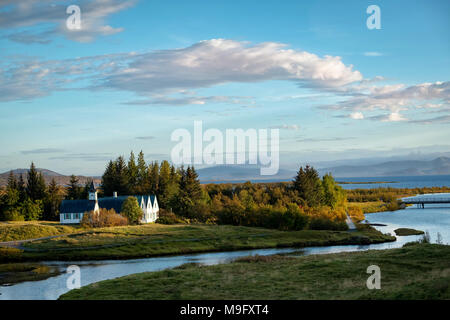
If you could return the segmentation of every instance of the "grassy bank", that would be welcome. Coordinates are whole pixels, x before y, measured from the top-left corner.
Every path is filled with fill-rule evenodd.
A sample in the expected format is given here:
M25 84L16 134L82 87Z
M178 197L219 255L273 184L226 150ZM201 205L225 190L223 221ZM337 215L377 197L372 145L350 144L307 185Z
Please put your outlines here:
M0 261L6 262L21 261L66 260L66 261L81 260L124 259L214 251L223 251L281 247L295 247L377 243L395 240L395 237L385 235L371 228L365 228L355 232L306 230L300 231L282 231L270 229L233 226L225 225L170 225L150 224L148 225L93 229L66 236L51 239L36 241L24 244L25 250L8 251L0 250Z
M58 269L53 267L35 263L10 263L8 264L0 264L0 285L11 284L27 281L34 281L43 280L53 276L59 275L60 273Z
M209 299L371 299L450 299L450 246L425 244L416 244L398 249L308 256L302 257L278 256L243 258L233 263L211 266L185 265L175 269L149 273L143 273L95 283L77 290L73 290L61 296L60 299L196 299L200 300ZM378 265L381 270L381 290L367 290L366 281L369 276L366 272L369 265Z
M414 229L406 228L397 228L399 229L395 229L394 231L397 236L403 236L416 235L420 235L424 234L424 231Z
M77 232L79 229L79 227L61 225L57 222L41 221L19 222L12 222L4 222L0 223L0 242L22 240L45 237L50 236Z

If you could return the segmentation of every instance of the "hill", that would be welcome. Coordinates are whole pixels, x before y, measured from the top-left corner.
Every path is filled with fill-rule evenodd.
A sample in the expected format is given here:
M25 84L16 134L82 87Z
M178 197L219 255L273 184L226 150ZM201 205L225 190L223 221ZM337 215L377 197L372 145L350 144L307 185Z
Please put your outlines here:
M60 185L68 185L70 181L70 176L63 175L53 171L46 169L40 168L35 169L43 175L44 179L47 184L54 178L56 182ZM89 179L93 179L96 184L98 184L102 181L99 177L77 176L78 180L81 185L85 184ZM18 169L12 170L13 174L18 178L22 175L25 181L29 169L18 168ZM7 180L10 173L10 171L8 171L0 174L0 186L4 186L7 184Z
M411 176L434 175L450 175L450 158L446 157L441 157L428 161L416 160L392 161L375 164L365 165L346 165L319 169L320 174L331 172L336 177L366 177L389 176Z

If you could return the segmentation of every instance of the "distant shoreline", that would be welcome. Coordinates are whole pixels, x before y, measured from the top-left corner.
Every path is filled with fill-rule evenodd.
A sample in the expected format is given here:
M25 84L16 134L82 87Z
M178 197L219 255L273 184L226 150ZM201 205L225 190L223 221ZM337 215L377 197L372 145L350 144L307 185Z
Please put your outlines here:
M289 179L251 179L247 180L243 179L227 180L205 180L201 181L201 184L219 184L224 183L239 184L244 183L248 181L252 183L281 183L292 182L293 178ZM337 184L349 185L352 184L383 184L398 183L402 183L399 181L336 181Z
M336 183L341 184L382 184L397 183L401 183L398 181L373 181L363 182L365 181L359 182L355 182L336 181Z

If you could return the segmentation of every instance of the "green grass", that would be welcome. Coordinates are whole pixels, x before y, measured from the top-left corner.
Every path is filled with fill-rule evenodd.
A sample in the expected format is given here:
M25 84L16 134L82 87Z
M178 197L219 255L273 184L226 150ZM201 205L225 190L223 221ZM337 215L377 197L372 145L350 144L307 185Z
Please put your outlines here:
M22 240L45 237L50 236L69 233L73 233L80 229L78 227L61 225L56 222L33 221L31 222L6 222L0 223L0 242Z
M81 260L126 259L203 252L224 251L280 247L295 247L378 243L388 241L394 241L395 237L384 235L374 229L368 228L354 232L305 230L301 231L281 231L269 229L244 227L224 225L169 225L149 224L147 225L93 229L66 236L51 239L36 241L24 244L26 251L3 257L0 249L0 261L6 261Z
M43 280L60 274L59 269L45 265L34 263L10 263L8 264L0 264L0 285L11 284L27 281L34 281Z
M424 234L424 231L407 228L397 228L399 229L395 229L394 231L397 236L404 236L415 235L419 235Z
M450 299L450 246L431 244L415 244L398 249L306 256L302 257L279 256L243 258L228 264L205 266L190 264L178 268L155 272L142 273L95 283L77 290L73 290L61 296L60 299L163 299L185 299L189 300L224 299L246 300L251 299L415 299ZM366 271L369 265L379 265L381 272L381 290L368 290L365 284L369 275Z

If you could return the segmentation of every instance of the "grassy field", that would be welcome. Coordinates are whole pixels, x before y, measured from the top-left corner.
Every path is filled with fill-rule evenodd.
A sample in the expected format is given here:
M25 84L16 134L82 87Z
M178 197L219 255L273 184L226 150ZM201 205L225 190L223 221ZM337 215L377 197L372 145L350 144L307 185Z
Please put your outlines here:
M73 226L60 225L59 222L39 221L32 221L28 222L0 222L0 242L22 240L37 238L43 237L77 232L80 228Z
M123 259L179 254L214 251L223 251L279 247L294 247L317 246L349 244L364 244L394 241L395 237L385 235L371 228L365 228L356 232L338 231L318 231L314 230L292 231L281 231L270 229L256 228L222 225L171 225L149 224L147 225L79 230L73 234L56 238L31 242L23 244L24 250L0 250L0 262L7 262L55 260L64 260L68 261L79 260Z
M201 266L190 264L173 269L157 272L143 273L95 283L77 290L73 290L61 296L60 299L190 299L202 300L209 299L319 299L450 299L450 246L431 244L415 244L398 249L318 255L299 257L286 256L252 257L242 258L233 263L210 266ZM369 265L378 265L381 271L381 290L368 290L365 284L369 275L366 271Z

